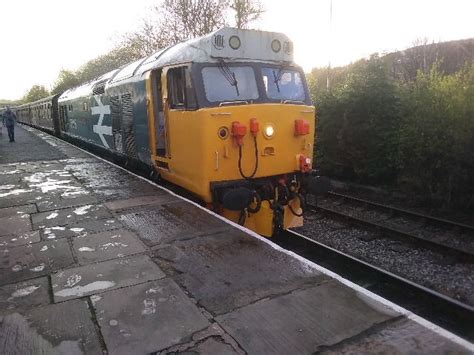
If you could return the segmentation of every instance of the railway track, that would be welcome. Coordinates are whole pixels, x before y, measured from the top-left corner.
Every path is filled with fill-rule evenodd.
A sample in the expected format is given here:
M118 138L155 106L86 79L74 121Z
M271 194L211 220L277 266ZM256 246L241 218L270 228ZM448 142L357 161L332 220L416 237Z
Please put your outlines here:
M474 341L474 308L459 301L415 283L409 280L389 272L318 242L312 239L292 231L283 231L271 240L284 248L290 250L307 259L334 272L368 290L454 333L470 341Z
M385 205L362 199L330 191L326 199L308 205L310 209L320 211L325 214L337 217L354 224L380 232L385 236L403 241L410 241L427 248L432 249L446 255L451 255L463 262L474 263L474 227L469 225L446 220L391 206Z

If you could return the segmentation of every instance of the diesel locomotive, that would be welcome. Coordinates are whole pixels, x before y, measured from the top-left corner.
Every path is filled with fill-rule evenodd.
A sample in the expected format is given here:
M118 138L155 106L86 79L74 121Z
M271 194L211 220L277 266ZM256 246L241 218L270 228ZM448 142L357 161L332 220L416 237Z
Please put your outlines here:
M303 223L304 195L309 192L316 194L323 193L326 188L324 181L316 176L312 168L316 117L303 72L293 61L293 45L287 36L279 33L229 28L223 28L208 35L172 46L118 69L113 70L92 81L58 95L17 107L18 121L47 130L59 136L81 140L119 156L148 165L163 179L184 188L213 210L265 236L270 236L278 230L298 226Z

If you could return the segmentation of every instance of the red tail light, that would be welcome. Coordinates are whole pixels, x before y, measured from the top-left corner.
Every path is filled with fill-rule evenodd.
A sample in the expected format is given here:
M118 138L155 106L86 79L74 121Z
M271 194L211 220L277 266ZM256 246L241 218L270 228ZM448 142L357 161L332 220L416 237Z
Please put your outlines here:
M305 173L310 171L311 169L311 158L304 156L306 155L301 154L299 157L300 168L301 172Z
M295 121L295 134L296 136L309 134L310 132L310 126L308 121L302 119L298 119L296 120Z

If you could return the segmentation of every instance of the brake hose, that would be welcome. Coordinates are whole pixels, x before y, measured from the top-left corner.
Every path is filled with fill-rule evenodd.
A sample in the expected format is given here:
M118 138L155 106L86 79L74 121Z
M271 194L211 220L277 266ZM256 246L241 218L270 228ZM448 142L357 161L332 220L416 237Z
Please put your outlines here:
M256 159L255 167L252 174L250 176L246 176L243 171L242 168L242 145L239 145L239 156L238 165L239 171L241 175L244 179L250 179L254 177L257 171L258 167L259 160L258 159L258 155L257 138L255 137L254 136L255 154L255 161Z
M250 204L247 208L248 212L252 213L256 213L260 210L262 202L262 200L259 194L255 191L253 191L253 195L252 199L255 199L256 204L255 208L250 207Z
M305 204L304 199L302 195L298 193L295 193L294 197L298 198L300 202L301 213L296 213L290 203L288 203L288 206L292 214L298 217L299 217L303 216L305 207Z

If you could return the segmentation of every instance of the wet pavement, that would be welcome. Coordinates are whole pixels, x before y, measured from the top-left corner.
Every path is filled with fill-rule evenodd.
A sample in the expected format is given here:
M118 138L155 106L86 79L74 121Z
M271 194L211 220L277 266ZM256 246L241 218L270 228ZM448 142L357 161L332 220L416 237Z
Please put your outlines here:
M346 286L317 267L247 233L160 188L42 132L17 126L15 144L0 136L0 354L46 353L51 354L180 354L300 354L349 352L406 353L471 353L474 349L472 345L436 327L376 299L369 293Z

